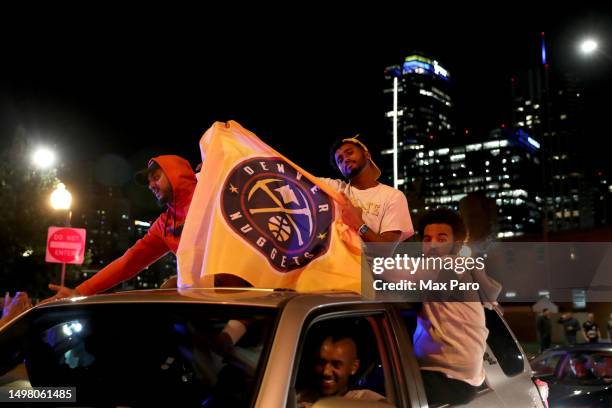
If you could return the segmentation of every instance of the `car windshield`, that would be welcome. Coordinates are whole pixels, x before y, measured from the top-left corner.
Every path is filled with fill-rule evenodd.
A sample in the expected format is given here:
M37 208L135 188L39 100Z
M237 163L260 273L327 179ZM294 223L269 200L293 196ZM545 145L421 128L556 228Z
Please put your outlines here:
M34 311L0 337L3 371L9 367L8 361L19 362L24 360L29 381L32 387L53 386L75 386L79 405L138 406L166 406L231 407L250 406L256 391L275 321L276 309L188 303L128 303L124 304L97 304L74 307L63 307Z

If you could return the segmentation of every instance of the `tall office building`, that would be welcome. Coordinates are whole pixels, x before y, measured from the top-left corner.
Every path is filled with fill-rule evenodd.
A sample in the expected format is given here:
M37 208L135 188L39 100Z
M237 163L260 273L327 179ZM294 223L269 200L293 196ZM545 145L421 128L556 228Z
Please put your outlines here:
M414 155L415 146L433 147L446 145L452 140L455 133L451 92L450 74L438 61L419 54L407 56L401 65L393 65L385 69L385 87L384 92L386 104L387 132L390 147L385 150L383 158L383 178L386 183L393 184L395 170L400 190L411 191L412 187L406 184L409 175L407 163ZM397 157L395 161L390 153L395 142L397 146Z
M496 202L498 217L498 237L516 236L539 231L541 227L541 216L542 198L539 194L540 187L538 175L541 171L538 151L540 147L539 143L522 130L514 131L504 128L492 130L487 136L475 140L468 144L457 144L446 147L428 147L424 145L414 145L414 155L406 164L409 176L407 182L413 185L419 185L422 205L424 210L441 206L445 206L458 210L460 200L470 193L480 193ZM418 210L411 205L412 210L418 214Z
M543 167L543 188L545 229L552 232L563 230L592 227L594 223L594 199L592 181L585 177L587 172L584 163L580 163L580 141L583 137L581 92L576 77L568 73L558 73L551 68L547 61L544 37L542 32L541 62L536 67L512 77L512 126L528 133L542 145L541 156Z

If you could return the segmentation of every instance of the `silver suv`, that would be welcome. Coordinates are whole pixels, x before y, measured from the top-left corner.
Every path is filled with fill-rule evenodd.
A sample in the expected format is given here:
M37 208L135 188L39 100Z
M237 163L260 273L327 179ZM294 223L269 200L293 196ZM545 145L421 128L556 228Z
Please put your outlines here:
M351 388L371 390L385 396L384 402L335 398L319 400L314 407L424 407L428 405L411 340L420 304L368 301L352 293L335 292L310 294L258 289L192 289L180 290L134 291L54 302L36 307L0 330L0 391L22 387L75 387L77 406L102 406L289 407L297 407L297 392L304 387L312 365L313 351L322 331L332 326L350 324L359 335L360 370L352 377ZM487 352L483 357L487 380L468 407L543 407L543 402L531 378L531 370L523 352L498 311L486 310L489 333ZM231 320L240 322L247 330L234 345L221 335Z

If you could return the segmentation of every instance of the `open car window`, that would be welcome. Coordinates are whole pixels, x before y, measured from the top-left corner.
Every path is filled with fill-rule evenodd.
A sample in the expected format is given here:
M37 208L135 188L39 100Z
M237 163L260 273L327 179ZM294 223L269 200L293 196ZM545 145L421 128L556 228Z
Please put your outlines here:
M367 401L375 405L379 403L390 406L389 402L393 400L393 391L386 376L389 374L390 364L384 351L384 347L379 324L377 320L380 316L372 317L358 316L344 317L330 318L316 322L307 330L298 368L295 387L297 407L308 407L318 402L322 403L327 398L335 396L345 398L338 403L348 407L356 400ZM331 366L335 364L343 365L343 361L333 361L332 357L333 353L326 356L323 350L328 347L346 347L346 343L340 346L348 338L355 348L359 361L358 370L348 378L347 391L338 393L342 367L325 369L326 364ZM328 380L332 385L325 384Z
M251 406L259 383L261 368L264 364L276 317L276 309L230 306L222 307L198 304L156 304L130 303L51 308L32 312L0 335L0 365L3 375L18 362L25 361L30 386L76 386L77 402L82 405L136 406L163 406L232 407ZM241 325L247 330L234 345L227 333L227 327Z

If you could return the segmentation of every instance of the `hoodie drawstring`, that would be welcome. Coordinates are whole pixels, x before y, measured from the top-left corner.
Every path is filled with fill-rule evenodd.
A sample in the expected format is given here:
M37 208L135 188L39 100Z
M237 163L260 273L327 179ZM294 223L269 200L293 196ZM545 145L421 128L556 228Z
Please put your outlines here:
M166 215L164 225L164 230L163 234L164 238L166 237L166 233L168 221L169 213L169 209L166 210Z
M172 214L173 222L172 226L173 228L172 235L176 237L178 235L176 229L176 197L173 196L173 201ZM166 233L168 224L168 218L169 218L171 214L170 212L170 208L167 208L166 213L166 217L164 225L164 237L166 237Z
M173 209L173 236L177 237L176 224L176 194L173 194L173 200L174 204Z

